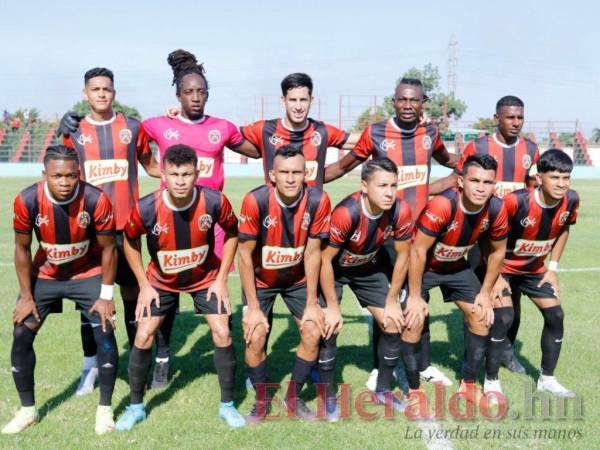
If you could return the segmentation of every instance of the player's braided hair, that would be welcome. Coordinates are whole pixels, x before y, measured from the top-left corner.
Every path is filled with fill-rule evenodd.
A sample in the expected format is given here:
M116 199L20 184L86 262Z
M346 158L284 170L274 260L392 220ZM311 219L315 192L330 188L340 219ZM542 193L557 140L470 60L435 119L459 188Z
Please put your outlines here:
M64 145L53 145L46 148L43 161L45 168L49 160L59 160L74 161L78 162L78 155L76 151L72 148L68 147Z
M208 82L205 75L205 71L202 63L198 64L196 57L191 53L182 49L178 49L169 54L167 60L172 69L174 77L171 85L176 85L176 90L179 94L181 86L181 82L184 76L190 74L196 74L203 78L206 84L208 90Z

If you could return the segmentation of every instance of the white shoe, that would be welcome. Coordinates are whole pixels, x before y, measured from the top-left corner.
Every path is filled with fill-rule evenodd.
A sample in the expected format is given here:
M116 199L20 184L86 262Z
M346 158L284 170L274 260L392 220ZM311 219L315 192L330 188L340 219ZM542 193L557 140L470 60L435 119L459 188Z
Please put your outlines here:
M113 412L112 407L108 406L98 405L96 413L96 417L95 430L96 434L100 435L114 431L115 427Z
M570 398L575 397L575 393L569 390L560 384L554 376L548 376L540 374L537 384L537 391L543 391L548 392L559 397L565 397Z
M96 380L98 376L98 367L93 367L91 368L82 370L78 387L76 391L76 396L81 396L89 394L93 392L95 385Z
M431 365L424 370L420 372L420 376L421 380L433 383L440 383L445 386L450 386L454 384L445 374L435 367Z
M366 388L373 392L375 392L377 384L378 373L378 369L373 369L370 373L368 378L365 384Z
M1 431L2 434L14 434L19 433L23 431L38 420L37 409L36 411L35 405L31 407L21 407L14 417L9 423L5 425Z
M485 378L483 390L484 394L493 393L493 395L487 396L488 402L488 407L494 407L498 405L498 399L503 397L503 393L499 379L494 380L490 380Z

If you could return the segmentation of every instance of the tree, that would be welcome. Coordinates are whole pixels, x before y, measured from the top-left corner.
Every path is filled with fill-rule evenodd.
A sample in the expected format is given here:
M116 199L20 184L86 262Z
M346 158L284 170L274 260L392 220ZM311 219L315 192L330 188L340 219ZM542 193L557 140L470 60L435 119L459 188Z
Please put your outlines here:
M478 118L477 122L472 125L473 128L483 130L490 132L490 133L495 131L496 127L496 124L493 118L480 118L482 117Z
M468 107L465 102L455 97L454 92L446 93L442 92L440 88L440 81L441 77L439 73L438 67L428 63L422 70L417 68L413 67L406 71L397 81L397 85L403 77L420 79L423 86L424 93L429 100L424 104L424 111L430 118L439 123L443 121L445 105L447 101L447 112L448 118L460 119ZM368 125L377 121L394 116L393 100L392 96L386 96L382 105L374 109L370 108L364 111L359 117L352 131L361 131Z
M141 120L141 115L136 108L122 104L115 100L112 106L114 112L120 112L126 116ZM72 108L72 111L79 115L84 116L88 114L90 110L89 105L87 101L82 100L74 105Z

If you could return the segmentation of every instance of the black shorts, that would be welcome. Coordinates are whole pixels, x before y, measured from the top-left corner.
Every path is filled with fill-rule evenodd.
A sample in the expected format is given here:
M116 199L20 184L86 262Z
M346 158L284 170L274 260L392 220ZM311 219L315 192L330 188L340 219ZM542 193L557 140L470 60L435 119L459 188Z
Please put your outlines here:
M474 303L476 297L480 291L481 285L473 270L469 266L465 269L450 273L438 273L430 271L426 271L423 276L421 297L429 303L429 290L436 287L440 287L445 302L462 301L468 303Z
M306 304L306 283L300 283L289 287L269 288L257 288L257 297L264 314L268 316L272 309L277 295L281 295L289 311L293 314L296 319L301 320L303 315ZM247 300L245 294L242 289L242 299L243 305L247 305ZM319 298L319 305L325 308L325 304L322 298Z
M59 281L36 278L32 278L32 291L35 302L41 321L44 321L48 314L52 312L62 311L62 299L66 298L74 301L77 307L87 318L92 323L100 323L100 317L97 313L91 314L89 310L99 298L101 286L101 275L83 279ZM35 321L34 316L31 315L25 320L29 322Z
M160 300L160 307L157 307L155 302L152 303L151 308L151 316L165 316L172 312L178 312L179 306L179 301L180 293L163 290L155 288L159 294ZM196 314L227 314L224 308L221 304L221 313L218 312L218 302L216 296L212 294L209 302L206 301L206 296L209 289L203 289L201 290L189 293L193 299L194 305L194 310Z
M115 238L115 244L117 251L118 258L116 276L115 281L119 286L134 287L138 286L137 280L124 254L123 247L123 243L124 237L122 231L116 233Z
M539 274L525 274L521 275L513 274L504 274L500 275L510 284L513 293L519 291L525 294L531 298L540 299L548 298L555 299L557 298L552 287L549 283L545 283L540 287L537 286L543 277L543 273ZM511 295L508 290L504 290L503 295L507 297Z
M381 247L377 253L376 258L377 265L382 268L389 281L391 282L391 280L396 259L395 243L395 239L392 237L386 239Z

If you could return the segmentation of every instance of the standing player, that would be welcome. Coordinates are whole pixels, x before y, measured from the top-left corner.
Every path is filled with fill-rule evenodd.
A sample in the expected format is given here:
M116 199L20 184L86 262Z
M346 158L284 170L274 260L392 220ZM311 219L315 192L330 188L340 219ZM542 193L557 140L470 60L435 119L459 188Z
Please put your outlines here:
M465 356L460 390L471 400L476 400L479 390L474 387L485 352L489 330L494 318L491 297L491 290L499 275L506 248L507 225L506 212L501 200L493 195L497 164L490 155L468 157L464 164L463 173L459 178L459 188L449 189L430 200L417 221L417 230L411 250L409 269L409 301L425 308L424 302L429 300L429 289L440 286L445 302L454 302L463 312L467 328L465 342ZM468 251L482 235L489 241L490 253L485 276L481 284L464 257ZM407 368L407 379L412 376Z
M397 198L398 168L389 158L381 158L366 162L362 167L361 180L361 190L347 197L334 208L331 218L329 244L323 252L320 278L322 291L327 301L324 348L318 356L322 382L327 383L327 412L330 419L337 419L335 392L333 385L337 334L341 325L338 302L341 302L343 286L348 285L357 297L361 306L369 309L381 331L378 352L380 362L375 393L381 403L391 398L395 408L403 410L405 405L391 394L391 385L394 371L403 347L413 348L419 341L421 330L416 327L409 330L405 329L404 315L399 303L399 296L406 274L413 227L410 208L406 202ZM376 254L388 237L394 238L396 257L392 279L390 284L384 270L376 261ZM417 372L416 380L410 380L410 388L419 388L419 377ZM416 360L413 355L407 365L412 361L417 371Z
M570 226L576 223L579 201L578 193L569 189L573 163L567 154L557 149L550 149L542 154L537 164L537 183L539 187L515 191L504 198L510 228L506 255L500 276L493 291L504 308L511 306L511 293L514 300L516 293L524 293L530 297L542 314L544 323L541 339L542 358L540 375L537 384L538 390L546 391L562 397L573 397L574 393L561 385L553 375L556 367L562 346L564 313L561 306L559 284L557 274L558 263L568 240ZM501 391L498 375L499 362L497 357L493 366L488 368L486 379L488 390ZM550 260L547 269L544 265L544 260L549 253ZM499 334L498 340L505 338Z
M288 308L293 315L300 332L300 340L287 396L288 412L304 419L311 419L315 416L298 396L316 362L323 328L324 315L319 303L317 291L321 261L321 240L328 238L330 206L328 195L321 190L305 186L305 161L301 150L292 146L284 146L277 149L270 174L271 183L257 188L246 195L242 203L239 234L240 240L238 262L243 291L242 295L246 305L243 322L246 345L246 363L250 379L256 390L256 403L247 421L256 422L264 419L270 406L267 398L261 396L262 388L267 381L266 360L266 340L269 327L266 315L270 313L277 295L281 295Z
M22 406L15 416L1 431L7 434L18 433L37 421L38 417L35 406L34 385L35 354L33 344L36 334L54 305L61 303L63 298L69 298L78 305L91 323L98 352L100 399L96 414L95 433L102 434L114 430L111 400L117 373L118 353L114 333L114 321L113 286L116 269L113 212L107 196L100 190L80 179L77 153L68 147L59 145L48 147L44 157L44 180L24 189L14 201L15 265L19 286L19 295L13 315L14 328L11 355L12 373ZM33 259L31 254L32 232L36 234L39 247Z
M125 253L140 286L140 293L136 314L138 322L137 332L129 363L130 405L115 426L118 431L127 431L146 417L143 399L146 378L151 366L151 348L154 337L166 315L176 309L180 293L188 293L192 295L196 312L204 314L210 328L215 346L214 361L221 389L220 417L232 427L245 426L244 418L237 412L232 399L236 361L229 326L231 310L227 286L227 277L237 248L237 219L227 198L219 191L195 185L198 175L196 151L185 145L176 145L169 148L163 158L163 180L167 187L142 198L134 208L126 228ZM213 229L218 222L226 234L222 260L214 254L215 239ZM146 233L151 261L146 275L143 266L140 237Z
M420 124L423 113L423 106L426 99L421 82L417 79L403 77L396 88L393 100L396 117L367 126L354 148L339 161L327 167L325 174L325 182L331 181L350 171L371 156L373 158L388 157L398 166L398 196L410 205L413 219L417 218L427 202L428 196L440 193L444 189L437 181L429 185L430 168L432 158L444 166L454 168L459 157L448 152L441 139L439 131L433 124ZM429 360L423 359L420 363L421 376L425 381L440 382L446 385L452 384L449 378L438 369L430 364ZM373 344L374 368L367 382L369 389L374 390L377 377L378 358L376 352L379 333L378 327L373 327ZM393 240L387 241L380 256L383 267L393 268L395 257ZM423 355L428 355L430 337L429 330L429 321L427 318L422 338Z
M156 177L160 175L158 167L149 149L147 137L141 128L139 121L112 110L116 94L113 72L105 68L95 68L85 72L83 93L90 109L89 115L84 118L68 113L62 119L59 133L64 135L64 144L75 149L79 155L80 172L84 180L102 189L107 195L113 207L117 234L116 239L118 257L116 281L120 288L125 314L124 319L130 347L135 335L135 304L138 292L138 286L122 251L123 239L123 230L130 212L138 198L138 161L150 175ZM96 360L96 347L91 325L84 314L81 314L81 331L84 360L80 382L75 394L84 395L92 392L98 371Z

